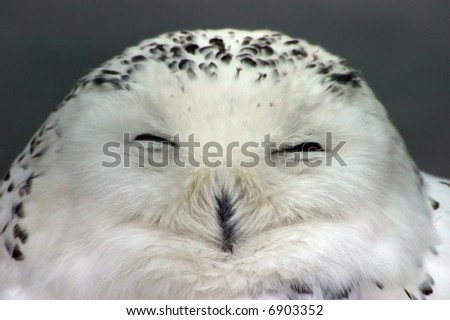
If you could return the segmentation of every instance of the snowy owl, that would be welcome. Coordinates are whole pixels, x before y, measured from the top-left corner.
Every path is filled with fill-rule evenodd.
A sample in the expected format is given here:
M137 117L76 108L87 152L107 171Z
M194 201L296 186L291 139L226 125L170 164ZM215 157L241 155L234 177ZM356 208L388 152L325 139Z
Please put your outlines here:
M390 121L385 110L359 73L346 65L345 61L306 41L268 30L248 31L227 29L171 32L142 42L110 60L83 77L37 132L3 178L0 193L0 297L6 299L372 299L450 299L450 182L418 171L399 134Z

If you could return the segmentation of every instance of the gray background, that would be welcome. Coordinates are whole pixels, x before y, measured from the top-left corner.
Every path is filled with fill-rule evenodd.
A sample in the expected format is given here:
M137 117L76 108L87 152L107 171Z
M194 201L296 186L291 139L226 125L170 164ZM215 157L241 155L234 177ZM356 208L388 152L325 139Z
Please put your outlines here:
M375 92L388 110L392 119L402 134L413 157L421 168L432 173L450 177L450 154L449 150L450 130L449 120L450 48L450 1L418 0L403 1L385 0L353 0L343 1L319 0L301 1L275 0L267 1L245 0L207 1L193 0L137 1L62 0L44 1L0 0L0 174L6 171L9 165L51 111L61 100L78 78L94 67L144 38L152 37L167 31L182 29L233 27L246 29L267 28L278 30L323 46L332 52L346 58L350 65L361 70Z

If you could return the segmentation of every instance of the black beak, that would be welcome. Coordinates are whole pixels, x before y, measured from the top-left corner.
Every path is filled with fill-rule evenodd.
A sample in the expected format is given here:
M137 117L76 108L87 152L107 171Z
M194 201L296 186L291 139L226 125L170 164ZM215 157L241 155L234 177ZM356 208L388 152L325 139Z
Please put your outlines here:
M234 228L233 224L231 220L234 214L234 210L232 202L229 196L224 191L218 196L216 196L216 210L219 222L222 232L222 250L225 252L232 252L233 248L234 236Z

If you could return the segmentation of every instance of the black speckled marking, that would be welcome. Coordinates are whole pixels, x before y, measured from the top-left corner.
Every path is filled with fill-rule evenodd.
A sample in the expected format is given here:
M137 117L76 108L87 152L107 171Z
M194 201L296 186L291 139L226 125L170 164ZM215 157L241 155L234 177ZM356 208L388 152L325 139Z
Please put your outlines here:
M196 44L191 43L187 45L184 48L186 51L187 52L191 54L195 54L196 52L199 48L200 47Z
M285 45L294 45L299 43L299 40L295 39L291 40L289 40L284 42Z
M103 74L112 75L119 75L120 73L120 72L113 70L103 69L102 72Z
M248 57L244 57L246 58L241 59L241 63L246 64L250 66L255 67L257 66L257 63L252 59Z
M227 64L229 64L232 59L232 55L228 53L226 54L221 57L221 61Z
M12 192L13 191L15 186L14 187L14 183L10 183L7 189L7 192Z
M244 38L242 44L244 46L248 45L252 41L252 37L248 36Z
M259 82L263 80L267 77L267 74L265 73L259 73L257 80Z
M350 71L350 72L342 74L343 73L332 73L330 77L331 81L341 84L345 85L349 84L353 87L360 87L360 79L357 72L355 71Z
M257 46L260 48L262 54L268 56L270 56L274 54L274 49L272 47L268 46L260 46L262 47Z
M435 210L439 209L440 205L439 202L435 201L437 200L431 199L430 198L431 202L431 203L433 210Z
M116 78L107 78L99 76L93 79L93 83L100 86L106 83L109 84L111 84L115 89L119 90L123 89L122 85L120 80ZM129 73L131 74L131 70Z
M307 285L299 282L294 282L296 283L291 284L291 290L300 295L313 295L313 292L311 288Z
M328 289L326 290L324 290L324 298L327 300L341 300L348 299L350 294L352 290L351 288L344 288L338 291L332 291Z
M11 255L12 258L17 261L21 261L24 260L25 257L24 256L20 249L19 245L16 244L13 249Z
M5 182L9 180L10 178L10 171L8 171L5 175L3 179Z
M408 291L409 290L404 289L405 292L407 296L410 300L417 300L417 297Z
M17 204L12 207L12 213L16 216L20 218L23 218L24 216L23 204L22 202Z
M293 49L291 52L292 55L297 57L300 58L305 58L309 55L308 54L304 48L302 47L298 47L300 48Z
M385 289L384 288L384 285L380 282L379 281L375 281L376 286L381 290Z
M47 148L43 148L45 149L42 149L38 152L34 154L33 155L32 157L33 159L38 158L44 155L47 150Z
M146 57L142 55L135 55L137 56L133 56L131 59L131 62L135 63L145 61L146 59Z
M19 238L22 244L25 244L28 238L28 233L17 224L15 224L13 230L13 235L15 239Z
M184 70L190 68L192 68L194 66L194 62L191 60L187 59L183 59L179 62L178 67L180 70Z
M215 37L217 38L213 38L209 40L209 43L213 45L218 47L219 48L224 50L225 49L225 45L223 40L219 38Z
M327 74L331 71L332 67L331 63L330 65L326 65L322 63L321 64L320 62L319 67L317 71L318 74Z
M132 76L135 71L143 69L146 63L163 63L174 73L183 70L191 81L198 78L198 68L211 62L229 65L237 62L243 64L242 68L237 69L236 78L238 78L241 70L250 73L255 72L255 78L259 81L266 79L260 75L265 74L276 83L280 82L289 72L303 68L316 68L315 73L323 78L319 81L325 86L325 90L337 96L343 95L345 89L340 85L360 86L362 79L356 76L356 72L345 66L343 60L338 59L322 60L320 48L308 53L309 46L305 41L304 45L301 39L293 39L279 33L273 33L269 32L263 36L255 35L250 32L247 36L237 37L235 32L230 31L224 36L201 30L191 32L183 31L167 33L157 38L149 39L106 62L89 74L79 80L57 109L61 108L66 102L78 96L81 90L88 89L94 87L118 90L131 90L136 79ZM220 69L203 71L212 80L220 76ZM304 59L306 63L295 66L296 61ZM32 149L36 147L33 142L30 147ZM247 66L256 69L250 71ZM278 70L267 70L269 67ZM42 154L34 154L38 157Z
M432 286L428 283L425 282L423 283L419 286L419 290L426 296L431 295L433 292Z
M183 56L183 52L181 47L177 46L175 46L171 48L169 52L171 53L173 58L178 58Z
M31 192L33 176L31 176L20 186L19 191L19 196L22 197L23 197L30 194Z

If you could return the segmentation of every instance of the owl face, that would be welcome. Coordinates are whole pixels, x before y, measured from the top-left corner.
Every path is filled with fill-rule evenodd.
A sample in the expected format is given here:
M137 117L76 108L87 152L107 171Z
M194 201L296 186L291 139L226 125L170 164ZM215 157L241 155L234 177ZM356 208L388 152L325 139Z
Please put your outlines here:
M61 124L65 125L63 139L65 146L61 152L63 166L78 167L73 177L75 192L100 209L99 215L117 222L133 221L208 242L219 248L226 247L230 250L241 241L267 230L311 220L361 219L360 212L377 208L399 167L409 161L400 138L387 119L384 110L360 76L321 48L277 34L262 32L244 36L231 30L217 33L171 34L143 42L95 71L83 92L70 99L61 110ZM366 219L380 219L379 214ZM230 233L224 240L224 230Z
M197 298L259 296L267 292L276 292L300 283L319 292L339 293L362 284L387 283L414 276L401 270L413 270L432 241L427 207L417 175L400 137L364 80L341 60L317 46L271 31L241 31L228 29L169 33L142 42L110 60L81 79L28 145L24 154L16 160L16 170L26 179L26 198L21 206L21 230L28 230L33 239L24 247L16 246L26 261L45 261L41 268L35 263L31 266L50 287L62 296L75 297ZM81 285L91 278L96 278L97 287ZM55 270L49 279L48 266Z

